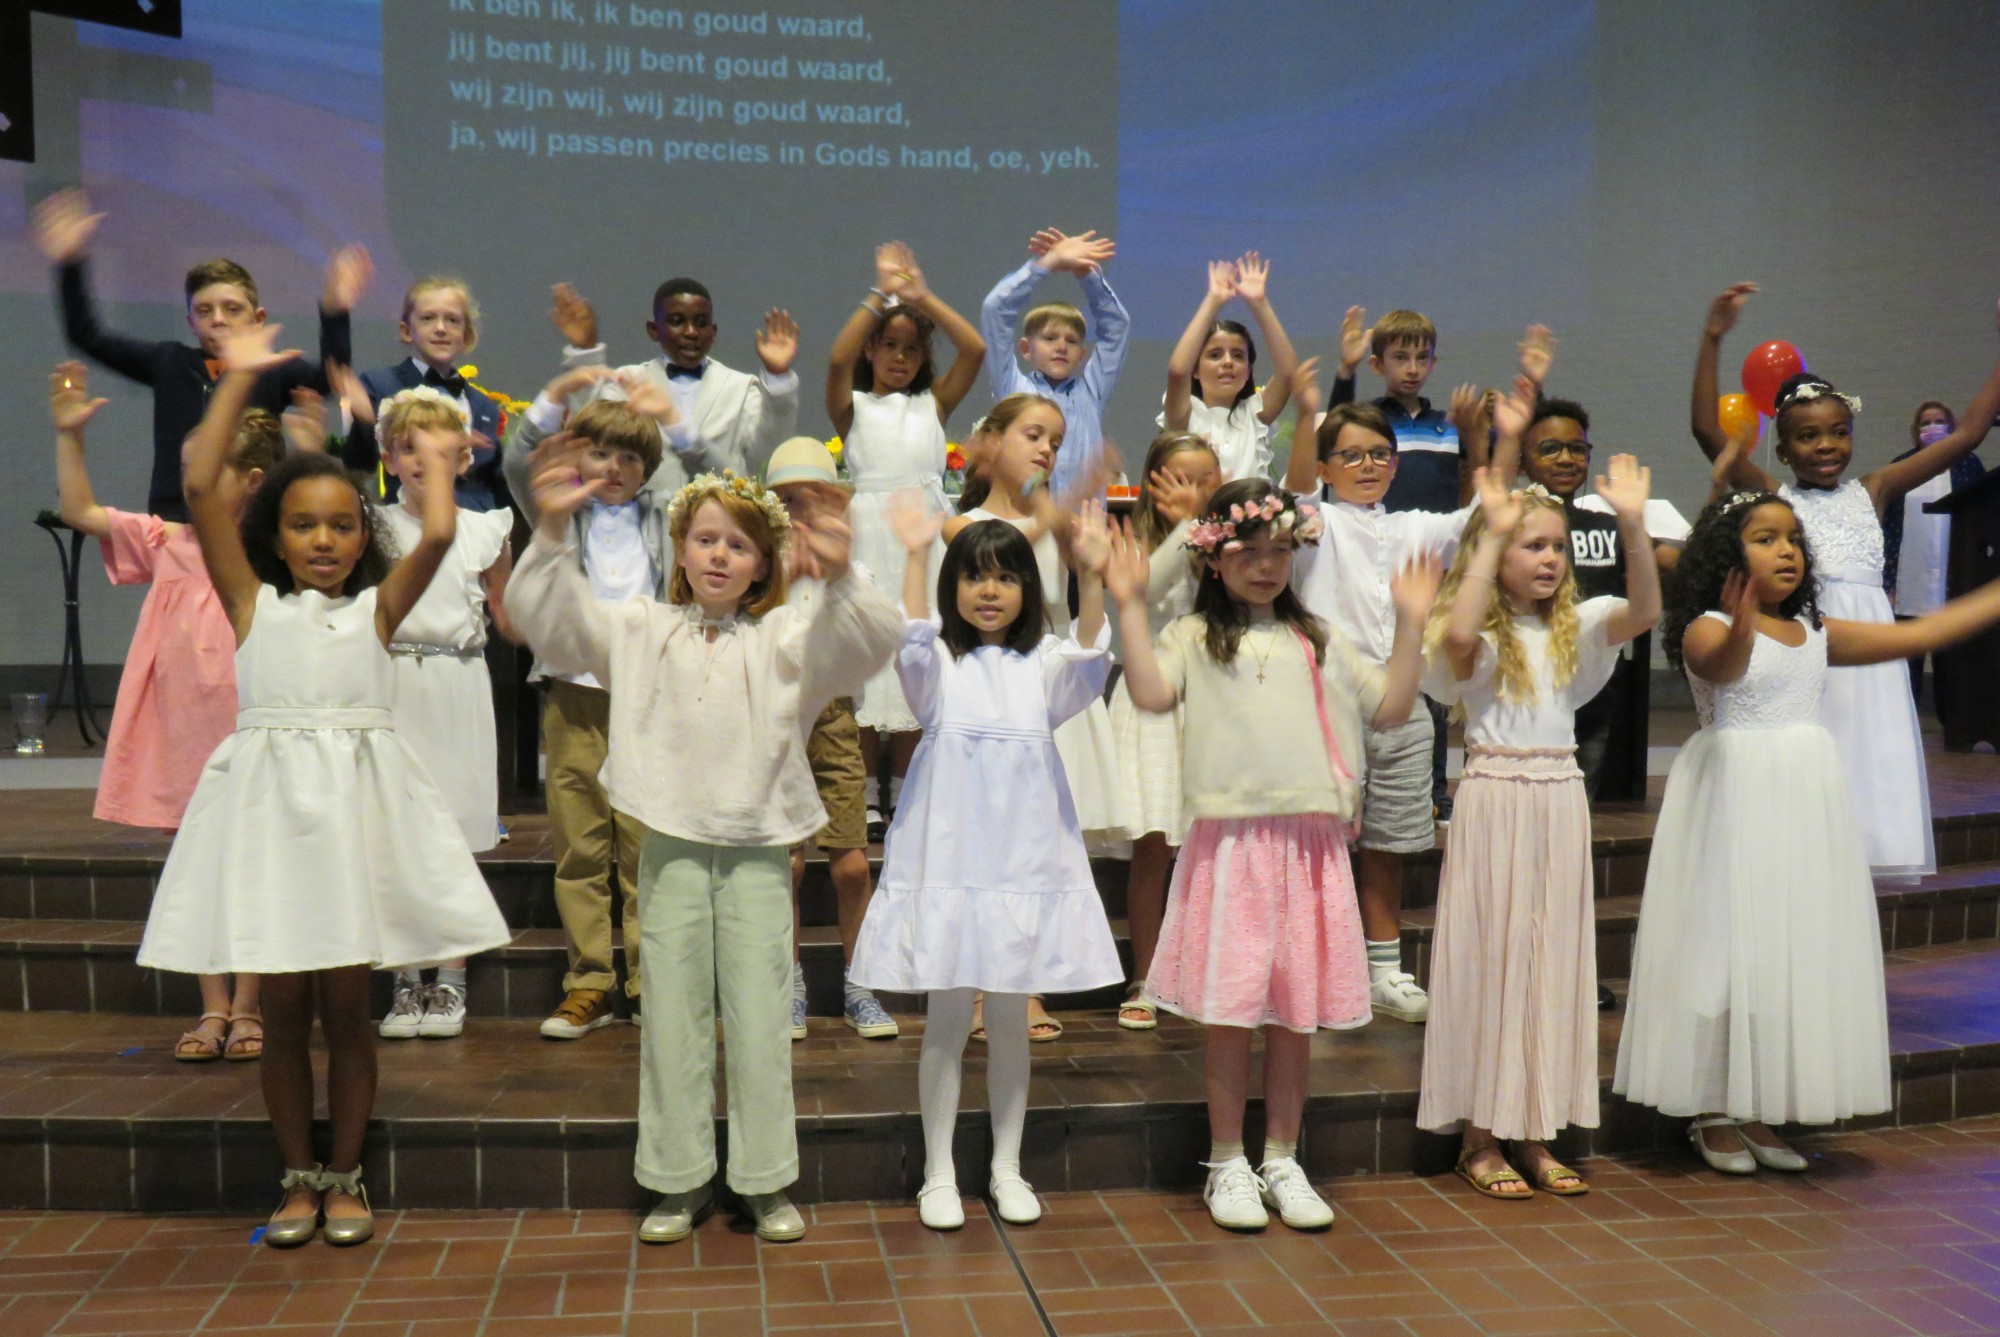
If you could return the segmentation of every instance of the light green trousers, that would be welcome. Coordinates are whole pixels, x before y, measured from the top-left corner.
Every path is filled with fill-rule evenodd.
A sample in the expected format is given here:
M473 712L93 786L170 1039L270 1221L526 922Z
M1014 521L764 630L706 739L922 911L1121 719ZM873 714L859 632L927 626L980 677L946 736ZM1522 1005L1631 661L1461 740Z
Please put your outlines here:
M648 829L641 849L638 876L642 955L647 965L635 1179L655 1192L689 1192L710 1183L716 1172L714 1097L718 997L725 1041L728 1132L728 1187L740 1193L772 1193L793 1183L799 1174L790 1039L792 909L789 852L785 847L717 846L682 840Z

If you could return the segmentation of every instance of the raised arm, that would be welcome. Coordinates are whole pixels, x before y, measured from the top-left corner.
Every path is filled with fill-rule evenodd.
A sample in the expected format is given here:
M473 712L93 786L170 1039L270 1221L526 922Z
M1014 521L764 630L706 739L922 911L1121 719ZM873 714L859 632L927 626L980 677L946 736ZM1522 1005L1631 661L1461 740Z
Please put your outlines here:
M886 291L881 285L887 247L877 248L876 259L877 284L858 305L837 333L831 346L824 393L825 408L836 435L846 437L852 425L855 368L862 355L868 338L886 308Z
M1608 462L1608 474L1596 478L1597 493L1613 508L1626 554L1626 597L1624 610L1615 613L1608 622L1607 637L1611 645L1623 644L1647 632L1658 622L1662 607L1660 579L1652 542L1644 527L1644 508L1650 492L1650 471L1630 455L1614 455Z
M1023 379L1016 362L1016 331L1037 287L1050 271L1044 264L1041 253L1037 252L1030 260L1002 277L982 302L979 327L985 343L989 387L996 400L1014 392Z
M1706 682L1719 685L1737 682L1746 671L1755 642L1760 608L1744 570L1738 569L1726 576L1722 593L1722 611L1729 616L1726 623L1699 616L1685 628L1682 645L1682 659L1689 671Z
M938 540L944 518L929 511L917 489L904 489L891 495L887 509L887 519L895 536L905 549L904 581L901 593L903 609L907 617L915 621L931 617L928 555L932 544Z
M1845 666L1867 664L1904 659L1933 652L1968 639L2000 622L2000 580L1989 582L1920 618L1879 624L1826 619L1829 664Z
M1299 364L1292 377L1291 398L1296 412L1284 484L1287 490L1297 495L1317 495L1319 484L1318 472L1317 421L1321 411L1321 393L1317 378L1319 358L1311 358Z
M1523 512L1523 502L1493 470L1476 471L1474 481L1486 523L1461 578L1461 582L1447 613L1441 645L1458 681L1471 677L1482 642L1481 629L1496 592L1497 573L1502 553Z
M1227 261L1209 261L1207 268L1207 289L1192 318L1171 352L1168 360L1164 424L1166 430L1185 431L1191 418L1194 380L1201 352L1218 313L1236 291L1237 268Z
M456 536L458 504L450 481L457 476L459 465L472 446L464 433L424 433L415 439L420 467L432 485L424 489L420 532L414 544L393 566L378 587L376 621L378 634L385 645L391 642L398 627L427 589Z
M1412 555L1391 579L1391 592L1396 610L1396 622L1390 655L1385 665L1385 692L1370 723L1377 728L1389 728L1407 721L1417 699L1422 671L1424 628L1441 583L1442 565L1434 554Z
M1692 386L1690 409L1690 429L1707 459L1714 463L1728 440L1720 425L1718 364L1722 342L1738 320L1742 306L1759 289L1755 283L1737 283L1724 290L1711 304L1705 320ZM1745 456L1736 466L1730 481L1735 488L1775 491L1779 482Z
M1251 311L1271 359L1270 370L1267 376L1261 421L1268 425L1276 420L1285 407L1299 359L1268 298L1269 265L1257 251L1245 253L1236 266L1236 291Z
M527 498L536 518L534 535L507 585L508 618L546 666L563 673L590 673L604 680L609 673L610 619L605 607L596 598L570 544L570 523L572 515L603 487L603 481L582 482L577 470L578 448L566 439L550 439L535 451L530 466L532 485L515 495Z
M273 345L282 327L266 323L230 337L222 347L226 372L209 397L208 406L187 447L182 487L207 571L235 631L239 647L249 632L260 582L245 553L237 519L217 489L229 447L257 378L265 371L299 355L299 349L275 350Z
M1145 599L1149 574L1147 555L1128 527L1121 524L1111 535L1104 576L1105 588L1117 607L1123 654L1124 681L1133 704L1140 709L1159 714L1173 709L1179 697L1161 669L1153 642Z
M905 621L894 604L851 571L852 530L845 515L826 509L813 511L808 522L794 521L794 541L802 545L801 570L825 581L823 596L812 604L802 647L801 710L815 715L833 698L853 693L888 662L902 638Z
M1111 533L1104 503L1093 499L1084 502L1073 523L1071 539L1071 554L1078 578L1079 608L1074 639L1085 647L1095 646L1106 625L1104 577L1111 553Z
M954 347L953 363L940 375L934 376L931 389L941 423L946 422L976 381L988 346L977 327L936 295L930 288L910 249L902 243L890 243L888 259L894 267L882 275L884 291L926 315ZM884 257L878 251L878 268Z
M47 261L57 268L59 308L67 341L73 348L127 378L149 385L154 381L157 344L110 332L101 326L89 286L87 268L88 245L106 215L91 212L87 195L81 189L65 189L48 196L34 209L32 225L36 243Z
M109 400L89 398L88 371L80 361L65 361L50 375L50 408L56 431L56 461L60 516L66 525L92 537L103 538L111 531L106 509L96 503L85 460L84 431L87 424Z
M1870 472L1862 480L1875 504L1878 516L1900 502L1909 491L1947 470L1978 447L1988 433L2000 408L2000 361L1995 366L1950 434L1907 457Z

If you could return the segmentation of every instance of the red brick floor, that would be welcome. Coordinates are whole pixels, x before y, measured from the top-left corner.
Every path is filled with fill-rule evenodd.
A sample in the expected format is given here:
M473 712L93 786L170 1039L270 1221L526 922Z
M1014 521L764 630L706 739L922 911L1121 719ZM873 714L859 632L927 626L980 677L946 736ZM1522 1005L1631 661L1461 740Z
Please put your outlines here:
M1805 1176L1720 1177L1679 1156L1590 1162L1591 1196L1516 1204L1477 1200L1456 1179L1389 1176L1340 1180L1328 1189L1342 1219L1325 1235L1228 1236L1212 1227L1193 1196L1149 1193L1055 1195L1040 1225L1000 1229L979 1211L957 1236L924 1231L908 1204L821 1206L803 1243L764 1246L727 1220L711 1219L688 1244L655 1248L636 1244L628 1215L605 1212L384 1213L377 1243L344 1252L317 1243L287 1254L250 1245L251 1219L0 1214L0 1334L246 1333L498 1337L514 1334L707 1337L799 1331L927 1337L1162 1333L1415 1335L1622 1332L1641 1334L1966 1334L2000 1332L2000 1118L1811 1140L1815 1168Z

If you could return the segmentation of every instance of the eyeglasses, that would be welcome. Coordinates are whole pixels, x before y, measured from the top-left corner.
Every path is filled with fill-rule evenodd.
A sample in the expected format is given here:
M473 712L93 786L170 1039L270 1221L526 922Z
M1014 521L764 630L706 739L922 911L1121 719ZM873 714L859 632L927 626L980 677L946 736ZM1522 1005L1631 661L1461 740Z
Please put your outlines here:
M1537 457L1544 460L1554 460L1564 455L1570 455L1582 460L1587 460L1592 452L1592 445L1586 441L1544 441L1536 444L1535 449Z
M1332 459L1346 469L1357 469L1365 462L1372 463L1378 466L1386 466L1394 462L1396 455L1395 450L1385 447L1380 447L1362 451L1343 451L1335 453Z

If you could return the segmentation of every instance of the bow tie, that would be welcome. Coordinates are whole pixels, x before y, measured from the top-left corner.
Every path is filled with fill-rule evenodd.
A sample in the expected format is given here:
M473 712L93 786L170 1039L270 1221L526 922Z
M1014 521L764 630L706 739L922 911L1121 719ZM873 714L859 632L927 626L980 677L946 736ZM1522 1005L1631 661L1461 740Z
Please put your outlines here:
M463 395L466 384L465 377L457 373L439 373L434 369L426 368L422 380L423 384L443 391L455 397Z
M706 367L687 368L668 361L665 365L667 375L670 380L691 380L698 381L702 379Z

